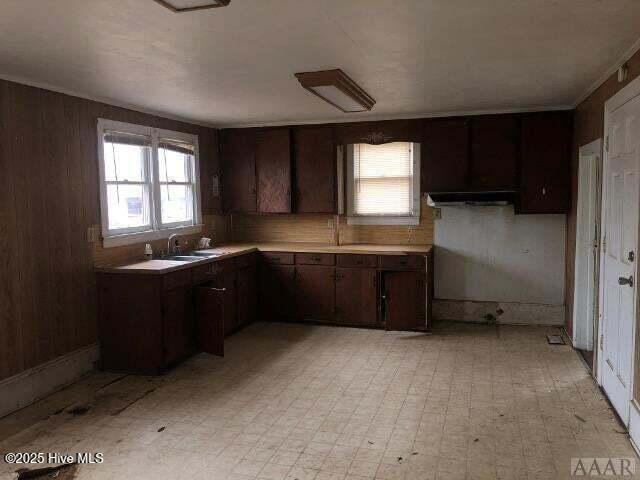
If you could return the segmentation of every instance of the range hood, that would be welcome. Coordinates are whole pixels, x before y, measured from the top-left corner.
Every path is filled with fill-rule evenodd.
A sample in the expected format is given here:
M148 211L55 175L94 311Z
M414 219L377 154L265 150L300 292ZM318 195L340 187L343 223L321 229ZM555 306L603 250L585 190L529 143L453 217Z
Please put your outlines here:
M427 200L428 205L433 207L448 206L461 206L465 205L476 206L502 206L514 203L515 192L511 191L487 191L483 192L450 192L428 193Z

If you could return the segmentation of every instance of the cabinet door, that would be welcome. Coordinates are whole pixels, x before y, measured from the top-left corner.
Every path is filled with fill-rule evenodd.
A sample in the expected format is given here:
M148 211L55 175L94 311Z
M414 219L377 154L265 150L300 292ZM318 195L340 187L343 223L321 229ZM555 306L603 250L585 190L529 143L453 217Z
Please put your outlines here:
M291 213L291 156L290 129L275 129L258 132L256 139L256 171L258 190L258 198L257 203L259 213Z
M227 130L221 133L221 174L223 207L226 212L256 212L255 134L253 130L237 129L239 130Z
M297 317L301 320L333 320L335 312L335 267L326 266L304 265L297 265L295 277L295 289L297 309Z
M426 291L425 274L418 272L384 272L384 316L387 330L407 330L422 329L426 327Z
M196 334L198 346L200 350L214 355L224 356L224 307L226 290L212 287L195 287L196 313Z
M105 370L152 375L161 373L163 365L162 294L162 276L107 274L97 274L99 334L101 353L101 368Z
M336 315L337 321L353 325L375 325L377 322L377 272L375 269L353 268L336 268Z
M333 129L328 127L305 127L294 130L295 170L295 212L300 213L336 213L336 150L334 139Z
M255 318L257 299L257 270L255 266L248 266L237 271L237 306L238 326L241 328L254 322Z
M294 265L275 264L263 262L260 267L259 290L261 319L268 321L278 321L287 320L293 318L295 312L294 281L295 269Z
M236 278L236 273L232 270L224 271L217 274L213 278L211 285L217 288L223 289L225 290L224 301L224 331L227 336L236 331L238 327L237 312L237 301Z
M518 134L519 125L517 117L510 115L495 115L484 117L478 117L471 120L471 154L470 181L472 190L489 191L500 191L517 190L517 163L519 151Z
M185 357L193 351L194 341L193 303L191 286L177 288L163 292L163 331L164 353L164 365L170 365Z
M425 124L423 141L421 145L421 188L424 193L441 192L464 191L468 190L469 150L469 125L466 119L458 120L449 119L445 120L427 120Z
M519 213L565 213L569 210L570 202L570 156L572 125L572 118L567 112L546 112L525 115L522 120L522 148Z

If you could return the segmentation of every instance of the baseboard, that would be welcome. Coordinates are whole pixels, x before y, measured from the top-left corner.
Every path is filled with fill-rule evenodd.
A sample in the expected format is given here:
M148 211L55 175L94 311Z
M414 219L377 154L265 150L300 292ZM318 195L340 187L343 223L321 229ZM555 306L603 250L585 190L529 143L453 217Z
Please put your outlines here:
M527 303L478 301L434 299L433 304L433 319L438 320L451 320L475 323L486 323L489 319L499 324L564 326L565 305L554 305Z
M25 407L46 396L74 382L88 372L94 369L99 357L99 344L92 344L69 353L8 378L0 382L0 417Z

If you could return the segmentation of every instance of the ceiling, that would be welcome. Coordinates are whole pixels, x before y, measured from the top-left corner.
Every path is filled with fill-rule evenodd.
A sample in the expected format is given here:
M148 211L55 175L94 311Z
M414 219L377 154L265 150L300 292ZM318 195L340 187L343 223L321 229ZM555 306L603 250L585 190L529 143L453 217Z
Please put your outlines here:
M640 1L629 0L234 0L225 8L175 14L151 0L2 0L0 15L0 77L29 83L170 117L218 126L390 118L468 112L569 107L625 55L640 37ZM293 73L340 67L378 101L371 112L345 115L300 87Z

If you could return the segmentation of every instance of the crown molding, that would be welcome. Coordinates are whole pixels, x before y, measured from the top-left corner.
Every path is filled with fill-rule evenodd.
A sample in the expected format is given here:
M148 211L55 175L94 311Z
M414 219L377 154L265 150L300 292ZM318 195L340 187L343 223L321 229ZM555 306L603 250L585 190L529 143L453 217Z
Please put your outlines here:
M638 38L627 51L608 69L577 98L571 108L575 108L585 100L603 84L608 80L610 76L614 74L618 69L622 65L632 57L640 48L640 38Z

